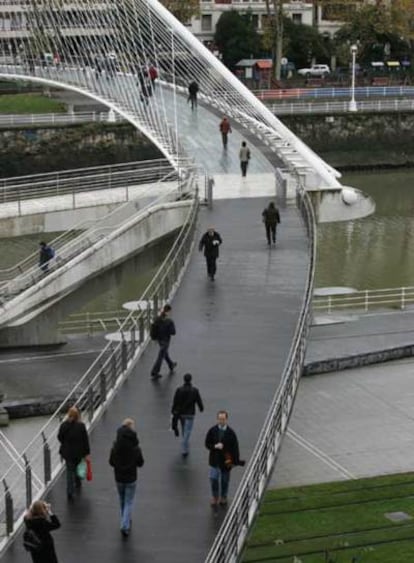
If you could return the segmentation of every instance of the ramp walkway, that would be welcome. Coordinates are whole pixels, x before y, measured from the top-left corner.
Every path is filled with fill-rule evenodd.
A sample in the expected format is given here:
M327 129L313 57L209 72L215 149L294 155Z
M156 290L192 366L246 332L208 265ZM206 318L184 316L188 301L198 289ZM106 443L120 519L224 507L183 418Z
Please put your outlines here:
M213 223L224 239L216 283L207 279L203 257L195 250L187 273L173 303L173 312L178 331L171 350L178 363L177 376L165 376L155 385L148 376L157 349L150 345L137 367L91 435L94 481L84 489L73 505L67 505L63 477L53 488L49 497L62 521L62 529L55 534L59 558L67 563L83 561L164 562L203 561L217 531L224 513L214 516L210 508L207 457L203 444L206 431L215 421L216 410L229 409L231 426L238 432L243 457L247 459L252 451L285 362L300 310L308 260L306 238L298 212L293 208L284 211L277 247L268 249L260 219L261 211L269 198L241 198L217 201L212 212L203 210L198 235ZM109 450L117 427L125 416L135 417L146 463L140 474L134 517L134 529L127 542L123 541L118 528L118 507L112 472L107 462ZM169 430L169 412L173 393L186 371L191 371L205 401L205 413L197 417L192 438L192 450L187 461L181 459L178 441ZM26 556L18 539L3 556L4 563L24 561ZM233 494L242 473L242 469L235 469L230 489Z

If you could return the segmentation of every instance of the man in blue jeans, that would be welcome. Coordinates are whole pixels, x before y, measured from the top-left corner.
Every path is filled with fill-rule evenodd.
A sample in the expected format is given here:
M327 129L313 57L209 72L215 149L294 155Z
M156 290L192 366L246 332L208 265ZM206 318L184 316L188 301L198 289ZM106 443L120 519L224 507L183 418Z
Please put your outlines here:
M171 411L174 418L178 418L180 420L182 429L182 454L183 458L187 458L189 451L189 441L194 422L196 404L200 412L203 412L204 408L200 394L197 388L192 385L192 376L189 372L184 375L184 384L177 389L174 396L173 403Z
M228 413L223 410L218 412L217 417L217 424L211 428L207 433L205 441L205 445L209 452L209 462L210 470L209 474L212 494L211 505L215 510L218 505L226 507L228 502L228 491L230 479L230 472L233 467L237 465L243 466L245 462L240 460L238 440L235 431L228 426Z
M137 435L134 429L135 424L133 419L128 418L123 421L122 426L118 429L116 439L112 447L110 454L109 463L114 469L115 479L119 497L120 507L121 532L124 537L128 537L131 526L131 518L133 503L135 495L137 478L137 467L143 467L144 461Z
M169 355L169 348L171 337L176 334L175 324L170 317L171 311L171 306L167 303L163 308L160 315L155 320L151 329L151 338L159 343L159 353L151 371L151 376L153 380L155 380L161 377L160 371L163 360L165 360L170 370L170 375L173 375L178 362L172 361Z

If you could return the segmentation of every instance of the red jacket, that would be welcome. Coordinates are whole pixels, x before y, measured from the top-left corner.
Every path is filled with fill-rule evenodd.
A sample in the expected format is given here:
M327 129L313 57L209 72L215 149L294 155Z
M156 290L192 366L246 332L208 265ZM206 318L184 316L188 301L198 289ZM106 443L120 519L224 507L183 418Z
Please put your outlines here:
M227 133L231 132L231 127L230 123L227 119L223 119L220 124L220 131L223 133Z

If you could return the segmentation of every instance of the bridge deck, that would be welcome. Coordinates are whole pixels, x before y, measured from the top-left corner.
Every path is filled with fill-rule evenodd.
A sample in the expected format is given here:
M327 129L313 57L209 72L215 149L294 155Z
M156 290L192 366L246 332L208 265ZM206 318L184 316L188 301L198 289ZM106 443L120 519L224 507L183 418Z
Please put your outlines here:
M92 456L94 464L94 481L86 486L74 505L66 505L64 478L59 480L49 497L62 521L62 529L55 534L57 549L62 561L69 563L82 561L165 562L202 561L223 517L214 517L210 509L206 450L203 445L205 432L214 421L217 408L227 408L230 413L230 424L238 431L242 454L246 459L250 455L284 365L300 307L307 263L307 248L298 213L293 209L284 210L277 248L267 249L259 216L268 199L247 199L219 200L212 211L202 210L200 232L212 222L224 238L216 283L212 283L206 277L203 257L195 250L187 273L173 303L175 319L178 333L172 345L172 354L180 365L175 377L164 376L157 385L150 381L149 374L156 350L152 344L92 435ZM134 514L134 529L128 541L122 541L118 527L118 507L112 472L107 462L108 454L117 425L127 415L135 417L146 463L139 476L139 485ZM186 371L191 371L205 401L205 413L197 417L192 438L192 450L187 460L181 460L178 441L169 430L169 411L173 392ZM2 558L4 563L27 560L20 541L16 541ZM243 470L235 469L231 489L233 494Z

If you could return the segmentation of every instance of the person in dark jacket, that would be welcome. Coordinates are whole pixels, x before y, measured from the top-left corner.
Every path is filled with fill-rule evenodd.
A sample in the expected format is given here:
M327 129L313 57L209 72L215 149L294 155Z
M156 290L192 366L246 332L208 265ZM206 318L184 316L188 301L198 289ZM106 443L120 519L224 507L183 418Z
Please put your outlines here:
M39 251L39 266L44 273L47 273L49 269L49 264L50 260L54 257L54 251L51 246L50 246L43 241L39 243L40 250Z
M188 456L189 450L189 441L194 422L196 404L200 412L203 412L204 408L200 394L197 388L192 385L192 376L189 372L184 375L184 384L177 388L173 399L173 403L171 411L174 418L178 418L180 421L182 429L182 455L184 458Z
M215 276L217 268L216 262L219 255L219 247L222 243L222 239L219 233L211 226L207 231L202 237L199 244L199 251L202 251L204 248L204 255L206 259L207 273L210 279L214 281Z
M134 428L135 424L133 419L128 418L123 421L122 426L118 429L116 439L112 447L110 454L109 463L114 469L115 480L119 496L120 504L121 533L125 538L130 534L132 508L135 495L137 478L137 467L143 467L144 461L138 438Z
M76 473L76 468L80 461L89 456L90 452L90 448L88 434L85 426L80 420L80 411L75 407L71 407L68 411L66 420L61 425L58 432L58 439L61 444L59 451L60 455L66 461L67 490L67 496L70 501L74 498L75 488L80 488L81 482Z
M214 509L217 505L227 506L228 491L230 479L230 472L233 466L244 465L244 461L240 460L238 440L235 431L228 426L228 413L225 411L219 411L217 415L217 424L208 430L205 440L205 445L209 452L210 480L212 495L211 504Z
M199 89L199 87L196 81L194 80L189 84L188 89L188 98L187 102L191 102L191 109L193 110L197 108L197 97Z
M270 247L271 243L276 244L276 232L277 226L280 222L280 215L278 210L273 202L270 202L268 206L262 213L263 222L265 226L267 242Z
M33 563L58 563L54 545L54 541L50 533L52 531L58 529L61 525L57 516L52 513L51 506L43 501L39 500L33 503L25 515L24 522L27 530L32 530L36 536L40 541L40 546L38 552L30 551Z
M170 370L170 375L174 374L177 362L172 361L169 355L169 348L171 337L176 334L175 324L170 317L171 309L170 305L166 304L163 308L160 314L154 322L156 329L156 334L154 339L159 343L159 353L151 371L151 376L153 379L157 379L161 377L160 371L163 359L165 360Z

